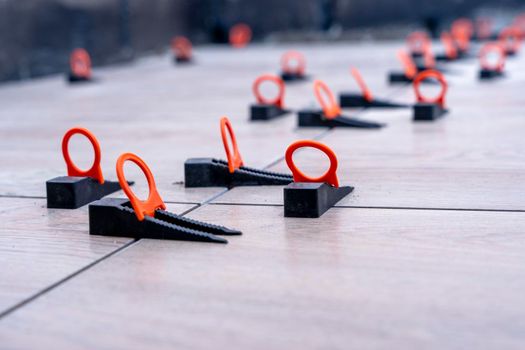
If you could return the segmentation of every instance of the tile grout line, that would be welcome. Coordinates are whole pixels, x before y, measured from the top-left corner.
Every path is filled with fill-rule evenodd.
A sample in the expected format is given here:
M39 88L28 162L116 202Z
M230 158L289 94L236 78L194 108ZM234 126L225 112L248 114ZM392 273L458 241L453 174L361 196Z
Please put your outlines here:
M525 209L504 209L462 208L443 208L421 207L405 207L383 206L357 206L346 205L342 206L335 206L331 208L338 209L370 209L393 210L415 210L438 211L460 211L475 212L518 213L525 213ZM283 204L261 203L236 203L217 202L213 203L210 203L210 205L224 206L241 206L274 207L283 207Z
M49 292L84 272L93 267L97 265L108 258L126 249L131 247L139 241L135 239L114 250L92 262L77 270L36 293L1 312L0 313L0 321L7 316L11 314L20 308L28 304Z
M77 270L63 278L53 283L47 287L34 294L10 307L0 313L0 322L5 317L35 300L76 277L115 255L124 251L132 247L143 239L133 239L133 240L121 246L101 257ZM195 203L191 203L193 206L179 215L185 215L190 212L199 208L202 204ZM175 203L178 204L189 204L187 203Z
M42 196L38 196L8 195L0 195L0 198L15 199L37 199L46 200L47 198L48 197ZM182 204L193 205L197 205L202 204L198 202L184 201L174 201L166 200L165 203L174 204ZM59 208L48 208L51 209L61 209ZM103 196L106 197L112 197L109 195L107 196ZM117 198L125 198L123 197L114 197ZM88 205L92 203L89 203L85 205ZM81 208L80 206L79 208L75 208L77 209Z

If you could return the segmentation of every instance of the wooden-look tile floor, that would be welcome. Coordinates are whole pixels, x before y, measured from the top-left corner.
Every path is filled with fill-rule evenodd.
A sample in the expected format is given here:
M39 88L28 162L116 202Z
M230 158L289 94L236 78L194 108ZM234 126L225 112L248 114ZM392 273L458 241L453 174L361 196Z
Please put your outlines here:
M483 84L476 81L477 63L474 59L452 64L447 104L452 112L436 123L412 123L410 110L344 110L348 114L389 124L384 130L298 129L294 113L268 123L248 123L248 105L254 101L250 86L258 74L277 72L280 55L288 48L300 49L308 57L308 73L327 82L334 92L357 90L349 74L350 65L358 67L376 96L407 103L414 100L411 86L391 87L386 84L387 70L399 69L395 54L402 42L382 43L275 46L258 44L243 50L209 47L197 48L195 66L172 67L168 56L147 58L130 65L96 69L97 83L70 87L59 76L0 86L0 158L3 162L0 181L0 349L52 348L57 349L350 349L521 349L525 341L525 304L522 296L525 285L525 195L524 108L525 58L517 56L508 61L508 78ZM83 125L97 134L103 150L102 167L107 178L115 179L115 161L119 154L130 151L139 154L153 170L159 191L171 210L196 219L241 229L244 236L231 237L227 245L89 236L86 206L77 210L50 210L45 207L45 180L66 173L59 147L63 132L74 125ZM289 143L302 138L320 139L338 154L340 182L356 186L356 190L318 220L283 218L282 187L262 187L185 189L183 184L185 159L198 156L225 158L217 122L222 115L230 116L246 165L289 173L282 156ZM285 104L294 109L316 105L311 81L287 86ZM306 150L297 153L297 161L307 173L321 175L328 165L322 155ZM72 142L73 158L87 168L92 158L90 146L79 139ZM133 167L126 174L137 182L135 190L142 198L147 195L146 181Z

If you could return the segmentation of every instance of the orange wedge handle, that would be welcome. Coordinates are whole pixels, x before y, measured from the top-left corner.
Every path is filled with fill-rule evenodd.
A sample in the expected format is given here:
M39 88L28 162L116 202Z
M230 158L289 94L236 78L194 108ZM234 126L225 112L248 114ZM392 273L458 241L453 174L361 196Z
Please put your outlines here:
M155 210L160 209L166 209L166 205L161 198L157 190L154 178L149 168L143 160L134 154L130 153L124 153L117 158L116 171L120 186L130 201L131 204L139 221L143 221L146 215L152 217L154 217ZM133 192L127 182L124 173L123 166L126 161L130 161L134 163L142 170L146 177L149 189L149 194L147 200L143 201L138 198Z
M362 93L363 97L366 101L370 102L373 100L373 96L370 90L367 86L359 71L354 67L351 68L351 73L354 78L356 81Z
M252 36L252 32L251 27L244 23L238 23L231 28L229 34L229 39L230 43L233 47L238 48L245 47L251 40Z
M517 52L521 45L521 30L516 26L511 26L503 29L500 33L498 38L500 42L504 45L505 50L508 50L512 52Z
M475 25L476 35L478 39L489 39L492 33L492 28L493 24L491 19L487 17L476 18Z
M400 50L399 52L398 50L397 56L402 65L404 69L405 76L409 79L413 79L417 73L417 68L413 60L404 50Z
M172 39L171 45L173 53L178 57L184 58L187 59L191 58L192 54L192 46L191 41L186 37L182 36L178 36Z
M332 92L324 82L320 80L314 80L314 92L315 96L322 108L324 115L327 119L333 119L337 117L341 114L341 109L334 96ZM323 93L328 98L327 102L323 96Z
M426 70L417 74L413 82L413 85L417 100L417 102L428 103L437 103L443 108L445 104L445 96L448 86L446 81L442 73L436 70ZM441 87L441 92L436 98L432 99L427 98L422 95L420 89L420 85L422 81L429 78L434 78L440 83Z
M227 117L222 117L220 121L220 127L221 135L228 163L229 172L232 173L241 166L245 165L244 164L242 158L238 149L236 138L229 120ZM233 152L231 152L228 143L227 137L227 133L229 134L231 141Z
M457 49L452 36L449 32L443 31L440 37L440 39L442 44L444 48L446 56L450 59L454 59L458 57Z
M426 47L430 45L430 39L427 33L420 31L416 31L411 33L407 36L407 45L410 52L413 53L419 54L423 54L426 48Z
M282 55L281 60L281 66L282 72L289 74L304 75L306 68L306 61L304 56L301 52L295 51L287 51Z
M66 132L62 140L62 152L66 163L68 176L90 177L96 180L101 184L103 184L104 180L100 164L101 156L101 152L99 143L95 136L87 129L80 127L75 127ZM85 171L78 168L73 162L70 156L68 147L70 139L74 134L80 134L85 136L91 143L94 150L94 159L93 164L89 170Z
M470 40L470 39L474 33L474 26L473 21L467 18L458 18L452 22L451 29L452 35L454 36L458 35L460 36L464 36Z
M506 57L506 53L501 43L486 43L481 49L479 58L482 69L488 70L492 70L502 72L504 68ZM489 61L489 55L494 53L498 56L497 60L494 64Z
M70 58L70 64L71 72L76 76L86 78L90 78L91 74L91 60L89 55L86 50L81 48L77 48L71 53Z
M338 165L337 157L333 151L326 145L316 141L310 140L302 140L292 143L287 149L285 155L285 160L293 175L294 182L300 182L327 183L335 187L339 187L339 183L336 172ZM309 147L315 148L325 153L328 157L330 161L330 166L326 173L317 178L313 178L306 175L300 170L296 166L293 160L293 154L298 148Z
M452 23L451 28L451 34L461 50L465 51L469 49L470 41L474 31L474 26L471 20L464 18L459 18Z
M258 104L273 105L280 107L278 108L283 108L283 104L285 88L285 84L281 78L275 75L271 74L265 74L260 76L255 80L253 84L252 89ZM261 84L265 82L270 82L275 84L278 88L278 95L273 100L267 99L261 94L260 89Z
M429 45L425 47L423 55L424 63L426 69L431 69L435 68L436 64L433 52L432 53L432 49L430 45Z
M513 26L514 26L520 30L521 32L522 40L525 36L525 13L523 13L516 16L513 21Z

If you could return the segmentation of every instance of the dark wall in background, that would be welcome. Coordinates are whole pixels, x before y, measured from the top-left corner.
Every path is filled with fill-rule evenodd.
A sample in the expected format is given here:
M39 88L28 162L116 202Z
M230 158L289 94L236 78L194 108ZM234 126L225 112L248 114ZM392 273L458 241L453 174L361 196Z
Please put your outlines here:
M524 2L517 0L299 0L2 0L0 4L0 80L21 79L63 71L67 66L69 52L76 47L84 47L90 52L94 64L99 65L131 59L137 55L166 48L171 37L176 34L187 34L194 40L202 42L224 40L229 27L240 20L252 25L255 38L261 38L273 31L325 30L338 23L344 29L390 23L416 22L431 14L450 18L468 14L476 6L489 3L499 6L510 6Z
M256 36L260 37L272 31L297 30L323 30L334 24L339 24L344 29L371 26L381 24L389 24L413 22L422 22L425 17L433 16L444 18L452 18L469 15L476 8L488 5L498 7L511 8L517 5L525 6L525 1L521 0L193 0L190 21L193 29L208 31L219 22L227 26L240 20L245 21L251 25Z
M192 1L178 0L5 0L0 2L0 80L29 78L62 71L67 68L69 52L76 47L84 47L90 52L94 65L98 65L131 59L138 53L164 48L174 34L188 31L187 9Z

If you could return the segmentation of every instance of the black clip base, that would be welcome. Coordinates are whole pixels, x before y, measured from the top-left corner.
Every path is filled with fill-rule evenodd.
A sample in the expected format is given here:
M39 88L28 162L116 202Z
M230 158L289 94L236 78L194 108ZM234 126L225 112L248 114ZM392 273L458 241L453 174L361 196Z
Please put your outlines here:
M433 121L440 118L446 114L448 110L441 107L440 105L432 103L418 103L413 106L413 121Z
M462 50L458 49L457 53L458 55L458 59L469 59L475 57L468 51L470 50Z
M406 76L404 72L399 72L393 71L388 73L388 81L390 84L403 83L410 83L414 80L413 79L406 77Z
M402 72L390 72L388 76L388 82L391 84L397 84L402 83L404 84L413 82L413 79L409 78L407 78L405 74ZM422 84L427 84L432 85L439 84L435 81L430 79L426 79L421 81Z
M275 105L257 104L250 106L250 120L255 121L267 120L271 120L284 115L290 112L289 110L283 109Z
M384 124L362 120L361 119L351 118L343 116L339 116L333 119L327 119L322 111L318 110L302 110L298 112L298 127L327 127L331 128L338 127L348 127L368 129L373 129L380 128L384 126Z
M281 79L286 82L297 82L302 81L309 80L309 78L308 76L304 74L288 73L282 72L280 75Z
M105 196L120 190L121 188L118 182L106 181L102 184L92 178L86 177L80 177L62 176L46 181L47 203L47 208L71 209L75 209L97 200ZM134 182L128 182L131 186Z
M435 60L437 61L444 62L452 62L458 60L458 57L452 58L445 54L438 54L435 56Z
M89 231L91 235L111 236L120 237L128 237L137 239L144 238L152 239L175 240L207 242L218 243L227 243L227 240L215 235L241 235L242 232L224 227L205 223L194 220L162 210L155 210L154 217L146 216L143 221L139 221L135 213L127 199L105 198L92 203L89 207Z
M229 171L228 164L226 161L209 158L193 158L186 160L184 165L185 169L185 187L225 187L232 188L238 186L257 186L280 185L287 185L293 181L292 175L283 174L260 170L243 166L231 173Z
M488 80L496 78L499 78L504 76L504 72L503 72L496 70L481 69L479 72L479 79L484 80Z
M426 66L422 65L417 65L417 69L419 73L420 72L431 69L439 72L444 74L446 73L450 73L450 70L441 66L437 66L433 68L427 68Z
M174 58L174 62L177 64L189 64L193 63L193 62L192 58L185 57L179 56L175 56Z
M362 95L354 93L341 93L339 96L339 103L341 107L352 107L375 108L403 108L410 107L407 105L388 101L379 99L374 99L371 101L366 100Z
M303 183L299 182L290 184L284 188L284 217L317 218L321 216L343 198L347 195L352 192L354 188L349 186L341 187L337 188L325 183Z
M73 73L69 72L66 76L66 80L71 83L77 83L88 82L92 81L90 78L82 77L74 75Z

